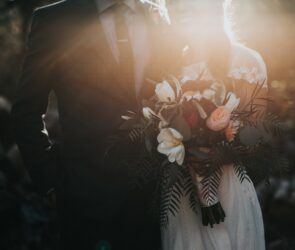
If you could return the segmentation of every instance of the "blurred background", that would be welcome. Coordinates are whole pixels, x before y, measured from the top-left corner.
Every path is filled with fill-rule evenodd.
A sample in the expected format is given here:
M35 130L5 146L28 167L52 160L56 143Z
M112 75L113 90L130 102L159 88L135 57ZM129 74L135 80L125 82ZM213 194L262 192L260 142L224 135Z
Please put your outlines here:
M278 113L287 129L287 135L282 139L281 146L288 155L290 162L290 172L284 176L272 176L269 186L262 183L255 183L263 212L266 235L267 249L272 250L277 249L284 250L295 249L295 175L294 171L295 157L295 9L295 0L233 0L233 12L232 17L234 25L234 30L239 41L247 46L256 50L260 53L266 62L268 70L269 84L271 95L274 101L270 108ZM51 205L45 202L32 191L29 184L29 179L24 169L10 129L10 124L9 114L11 103L20 74L26 38L32 12L36 7L44 5L55 1L35 0L0 0L0 243L1 249L54 249L58 235L58 228L55 222L56 215ZM48 120L48 127L54 138L55 132L52 117L57 116L53 104Z

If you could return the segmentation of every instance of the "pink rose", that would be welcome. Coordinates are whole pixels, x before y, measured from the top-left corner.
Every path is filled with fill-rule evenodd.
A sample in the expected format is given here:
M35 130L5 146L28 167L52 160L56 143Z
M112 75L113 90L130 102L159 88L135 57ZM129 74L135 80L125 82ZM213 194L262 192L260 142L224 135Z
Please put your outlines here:
M229 124L231 116L231 113L229 109L228 109L224 106L220 106L214 110L206 121L206 124L208 128L214 131L219 131L225 129Z

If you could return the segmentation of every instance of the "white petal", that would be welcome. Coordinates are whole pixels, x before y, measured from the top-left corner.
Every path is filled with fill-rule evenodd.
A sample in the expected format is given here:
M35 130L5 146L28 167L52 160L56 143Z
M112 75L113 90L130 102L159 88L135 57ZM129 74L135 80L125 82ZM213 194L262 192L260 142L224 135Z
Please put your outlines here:
M169 154L168 159L171 162L175 162L176 160L178 164L181 165L182 165L184 157L184 147L181 143L181 145L179 145L175 147L171 150Z
M156 116L155 112L150 108L148 107L144 107L143 110L143 115L146 119L150 120L153 116Z
M175 147L169 152L168 159L170 162L175 162L176 160L176 156L178 151L178 147L179 146Z
M168 155L168 159L170 162L174 162L177 160L178 164L182 165L184 158L185 150L183 144L180 142L183 140L183 136L176 130L172 128L166 128L161 130L157 138L159 143L157 150L161 153L167 155Z
M125 116L121 116L122 119L127 120L131 120L132 118L133 117Z
M169 154L168 157L168 159L171 163L175 162L175 155L173 154Z
M164 141L172 141L173 139L173 137L169 129L170 128L164 128L163 130L162 128L157 138L158 142L160 143Z
M175 129L173 128L169 128L169 130L174 138L180 141L184 140L183 139L183 136Z
M200 92L198 90L193 97L195 99L199 101L202 99L202 96Z
M197 108L200 115L202 119L206 119L208 117L207 114L203 108L199 103L195 103L196 107Z
M158 147L159 149L160 151L161 149L161 153L165 154L170 151L174 148L175 148L175 144L174 144L170 142L161 142Z
M229 94L228 92L228 97L229 97L228 101L225 105L225 106L229 111L230 109L230 112L234 111L238 106L240 102L240 98L237 98L235 94L231 92Z
M176 97L173 89L167 81L163 81L163 82L156 85L156 87L155 91L158 98L161 102L168 102L175 101Z
M226 89L224 84L218 81L214 81L214 82L211 86L211 88L216 92L214 93L219 93L217 94L216 94L214 100L215 98L216 106L222 106L226 97Z
M176 89L176 96L178 99L181 94L182 90L181 85L177 78L173 77L174 82Z
M169 99L171 101L175 101L176 98L175 93L173 89L170 84L166 81L164 81L163 89L165 92L165 93Z
M210 89L206 89L202 94L202 96L208 100L210 100L214 97L215 93L215 91Z
M191 96L185 96L184 99L189 102L190 101L194 98Z
M176 162L180 165L182 165L184 161L185 153L185 149L183 145L179 145L179 149L177 154L176 157Z
M160 143L157 148L158 152L162 154L169 155L170 151L171 153L171 148L166 147L163 143Z

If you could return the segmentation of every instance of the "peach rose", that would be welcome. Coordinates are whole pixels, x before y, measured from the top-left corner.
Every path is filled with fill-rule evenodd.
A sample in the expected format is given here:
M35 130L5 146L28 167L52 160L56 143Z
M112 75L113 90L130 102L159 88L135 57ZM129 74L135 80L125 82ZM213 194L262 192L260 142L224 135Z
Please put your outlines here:
M228 109L224 106L220 106L212 112L208 119L206 120L206 124L208 128L214 131L219 131L225 129L229 124L231 116L231 113L229 109Z

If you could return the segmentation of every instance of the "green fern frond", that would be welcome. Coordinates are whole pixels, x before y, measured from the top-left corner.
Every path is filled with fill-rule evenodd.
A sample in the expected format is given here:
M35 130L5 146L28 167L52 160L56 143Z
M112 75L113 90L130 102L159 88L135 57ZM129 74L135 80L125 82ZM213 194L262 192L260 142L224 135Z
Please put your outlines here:
M211 175L206 177L201 181L202 185L202 193L201 191L202 198L206 203L207 206L211 206L215 204L216 198L218 195L218 189L219 187L222 174L223 173L222 168L217 168Z
M168 223L169 214L176 216L179 210L181 202L181 200L184 195L184 189L182 177L182 173L179 166L176 164L169 164L165 166L164 174L162 182L162 193L161 200L160 219L160 223L161 227L165 227L169 224Z
M262 124L265 130L270 134L276 137L282 136L284 132L284 128L283 124L280 120L280 118L276 115L272 113L268 113L264 118Z
M251 182L251 180L249 176L247 174L245 167L244 167L240 165L234 165L234 171L237 177L239 178L241 184L242 183L246 180L249 182Z

